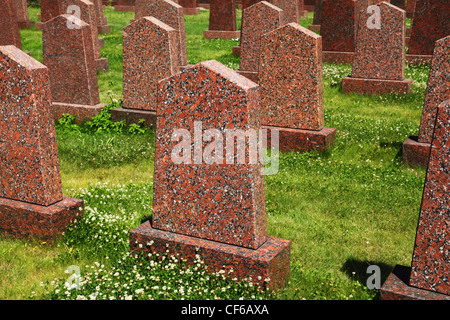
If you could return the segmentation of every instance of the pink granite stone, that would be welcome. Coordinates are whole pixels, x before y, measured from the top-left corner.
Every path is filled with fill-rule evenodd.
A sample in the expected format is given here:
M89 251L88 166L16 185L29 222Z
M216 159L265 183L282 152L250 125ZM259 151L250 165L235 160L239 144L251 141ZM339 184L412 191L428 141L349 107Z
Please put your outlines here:
M441 104L438 109L432 142L425 183L413 255L410 285L415 287L440 293L450 295L450 281L449 277L450 271L450 226L449 222L450 202L450 174L449 170L450 154L450 145L449 141L450 131L450 99Z
M1 108L0 117L0 183L0 197L47 206L62 200L61 181L54 123L50 113L51 101L47 68L14 46L2 46L0 50L0 104Z
M243 11L242 20L240 59L240 67L238 72L255 82L258 82L258 77L260 54L260 37L264 34L280 27L284 24L284 19L283 10L265 1L261 1L254 5L249 7Z
M108 71L108 60L101 57L100 46L98 36L97 18L94 4L92 2L85 0L59 0L61 4L61 10L66 13L75 14L69 11L69 6L76 6L80 8L80 15L79 19L89 24L91 33L92 41L94 56L96 63L96 69L99 71Z
M199 14L199 9L197 5L197 0L177 0L178 4L183 7L183 10L184 14L189 15L194 15Z
M450 99L450 35L437 41L434 47L434 50L432 64L430 70L423 109L419 133L419 142L431 143L436 118L436 114L438 106L442 101Z
M411 27L411 34L408 54L415 55L432 55L433 53L435 41L450 35L450 2L447 0L417 0Z
M285 286L289 277L290 241L267 236L263 164L249 162L247 153L244 163L235 163L236 155L231 163L207 162L197 151L205 152L208 145L205 140L198 140L198 123L201 123L200 134L214 129L225 136L231 130L260 130L260 115L258 85L215 61L206 61L186 69L160 82L158 100L155 153L155 182L152 221L144 223L130 232L130 250L166 254L178 254L189 264L193 263L197 253L212 272L232 269L237 271L232 275L239 280L253 276L255 283L263 285L265 278L270 278L269 287L276 288ZM184 130L185 134L189 133L195 140L192 161L178 163L171 158L178 143L174 137L175 130ZM218 155L221 151L216 149Z
M91 1L93 2L95 8L95 12L96 22L99 35L100 34L109 33L110 29L110 27L107 22L107 18L104 15L104 10L103 5L101 0L95 0Z
M187 69L161 82L159 90L157 117L154 202L153 227L159 229L250 248L257 249L266 239L266 228L263 180L260 163L252 164L209 164L193 159L192 163L177 165L171 159L171 152L178 143L171 140L174 129L186 129L193 135L194 121L202 121L203 129L224 129L259 130L260 121L258 105L259 97L256 84L214 61L208 61Z
M283 10L284 14L284 22L283 24L294 22L295 23L299 23L299 21L298 0L271 0L267 2L269 2Z
M7 45L13 45L20 49L22 48L21 43L21 38L15 11L15 5L13 0L2 0L0 3L0 45L4 46Z
M322 22L320 32L322 36L323 46L323 57L325 62L336 62L351 63L353 59L355 47L357 14L355 0L324 0L322 6Z
M177 37L176 30L153 17L144 17L132 23L123 29L123 66L124 76L123 87L124 97L123 104L124 108L156 111L157 101L157 89L159 80L161 80L172 75L178 71L176 62L178 58L175 51Z
M219 38L223 39L240 38L240 32L236 28L236 4L235 0L212 0L210 6L209 29L203 32L204 37L208 39Z
M178 44L176 50L178 53L178 67L182 67L187 65L186 44L185 27L184 22L183 7L172 1L168 0L136 0L136 5L135 20L147 16L152 16L176 30L177 30L177 42Z
M261 36L261 44L259 78L262 115L262 124L299 129L322 130L324 123L323 88L321 51L321 36L295 23L290 23Z
M284 151L299 151L324 150L332 145L335 140L335 128L324 128L323 82L322 59L322 49L321 36L295 23L290 23L261 36L261 47L259 79L263 128L270 131L267 135L272 136L271 130L277 130L279 135L279 150Z
M131 12L135 10L135 0L117 0L117 2L114 6L115 11L122 11Z
M15 5L17 21L20 28L33 28L35 24L35 22L29 19L28 6L27 0L15 0Z
M381 19L377 27L376 23L367 25L375 12L363 6L360 11L355 54L353 61L352 75L342 79L342 91L345 93L357 92L363 94L389 94L394 93L405 94L410 93L413 80L404 78L405 58L405 22L406 20L405 11L386 2L383 2L378 5Z
M450 99L441 103L438 108L431 146L431 150L429 158L417 228L411 268L397 266L383 285L381 291L383 299L415 299L450 300L450 281L449 277L450 269L450 243L449 239L450 229L449 219L450 203L449 191L450 181L449 163L450 159L450 145L449 141L450 131ZM404 269L403 281L399 275L400 267Z
M60 0L40 0L41 10L41 21L42 23L46 22L59 15L63 13L61 6Z
M87 23L75 18L71 15L64 14L58 16L43 24L43 59L44 63L49 69L52 99L53 103L52 107L56 118L60 117L61 113L78 114L78 121L86 120L94 114L98 114L103 106L100 102L96 70L96 66L93 49L91 28ZM67 27L71 24L71 28Z

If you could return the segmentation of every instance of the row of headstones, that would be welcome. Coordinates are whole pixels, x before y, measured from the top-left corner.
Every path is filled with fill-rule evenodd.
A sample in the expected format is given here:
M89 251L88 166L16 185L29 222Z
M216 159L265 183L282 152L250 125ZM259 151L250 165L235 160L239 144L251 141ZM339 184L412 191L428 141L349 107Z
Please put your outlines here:
M259 163L232 164L192 162L174 163L173 152L179 141L173 139L174 130L184 129L190 137L195 136L196 125L200 122L204 129L224 128L242 130L260 130L261 117L258 85L215 61L207 61L186 69L159 82L158 93L153 212L152 219L130 231L130 249L136 251L180 255L189 263L195 263L198 254L212 272L225 269L227 276L239 279L251 278L254 283L276 288L285 287L290 275L290 241L268 236L265 207L263 165ZM62 196L54 121L51 117L48 68L13 46L0 46L0 173L0 231L15 237L35 236L50 240L60 235L71 222L83 214L83 201ZM448 223L450 174L448 170L450 151L450 99L440 104L437 110L411 268L397 266L381 288L383 299L450 299L450 292L448 249L448 237L450 230Z
M351 63L357 44L358 31L361 27L360 20L367 21L366 17L360 17L361 13L365 16L367 13L366 8L370 5L374 5L379 4L383 0L318 0L315 8L313 24L309 28L315 31L320 31L323 37L324 51L331 52L324 57L328 61L346 62ZM445 0L415 0L407 2L406 11L405 15L412 18L411 28L401 31L405 36L405 43L409 48L406 58L409 63L429 63L434 47L435 41L450 35L450 25L448 21L450 17L450 3ZM400 8L404 7L404 3L386 0L392 4ZM382 14L379 18L382 24L385 17ZM407 33L412 36L406 37ZM372 10L371 15L375 14ZM336 28L337 24L341 27Z
M242 212L242 203L230 198L230 192L214 194L214 206L205 204L204 215L195 207L196 214L180 225L179 221L186 219L186 212L192 210L190 202L185 199L198 199L204 188L211 190L221 190L216 181L232 183L232 181L248 182L249 194L257 197L248 200L262 208L261 175L252 176L254 180L248 181L248 174L239 170L233 173L231 168L210 171L207 167L177 167L170 160L170 152L173 148L172 136L174 128L184 128L192 132L193 122L206 120L211 127L224 128L226 124L233 123L240 129L257 129L259 123L264 123L258 97L263 91L262 87L215 62L206 62L172 75L158 84L157 124L157 157L155 161L155 185L162 186L155 189L154 226L147 223L132 232L132 240L152 239L161 245L147 249L156 251L160 247L165 249L165 243L170 240L175 247L182 248L182 252L191 252L200 245L211 264L217 263L221 267L224 261L233 257L245 261L238 269L242 276L250 274L269 276L277 281L271 282L276 286L284 284L288 275L289 241L270 238L265 235L265 213L246 206L252 219L235 217L235 212ZM33 118L36 114L36 107L43 112L42 121L48 121L33 127L53 132L51 120L45 115L49 105L48 90L44 87L48 80L43 75L39 82L42 87L22 87L28 92L19 92L13 89L14 83L26 81L32 85L39 76L32 72L24 80L21 65L25 66L25 70L47 69L13 47L3 48L5 59L1 69L10 75L3 80L2 90L4 95L2 113L2 155L14 155L10 157L2 157L5 175L2 181L5 192L4 206L17 207L6 199L20 199L20 210L25 206L32 211L43 206L47 211L55 203L66 211L78 206L62 206L61 202L58 184L58 172L53 150L37 148L40 153L36 155L36 145L55 149L54 134L49 134L45 139L25 127L17 131L17 126L30 121L13 120L19 115ZM276 57L281 58L300 42L306 46L317 45L309 53L313 58L319 56L317 48L320 37L294 24L287 24L264 36L274 43L287 45ZM44 192L47 202L38 202L30 183L44 183L36 180L29 181L39 170L56 174L54 178L45 177L49 187L58 191ZM16 219L12 233L23 228L26 214L16 209L3 216L1 220L7 224ZM141 25L150 27L157 26L163 34L170 28L154 18L144 18L135 21L136 26ZM17 157L29 153L43 160L42 153L50 158L47 166L38 161L38 168ZM192 172L198 173L200 189L186 188L192 181L181 180L177 177L198 176ZM270 264L262 268L248 268L260 261L261 255L270 257ZM241 200L244 184L231 188ZM17 146L16 141L26 141L27 133L35 140L29 144ZM17 99L15 95L26 97L34 96L30 106L25 104L30 100ZM317 74L317 66L321 65L320 60L310 66L313 70L312 74ZM23 132L25 138L15 140L14 132ZM211 243L197 238L217 241L220 245L210 247ZM218 227L217 221L231 221L224 227ZM440 159L433 161L439 166L447 163ZM212 220L209 215L214 208L218 210ZM244 118L234 110L246 110ZM183 195L178 201L166 200ZM274 272L274 265L283 267ZM35 204L28 208L23 202ZM284 41L286 36L296 41ZM45 106L36 106L44 100ZM206 186L205 177L211 178ZM175 241L172 234L180 235ZM440 178L445 187L448 182ZM27 198L19 197L31 192ZM15 65L17 71L10 72ZM442 282L442 276L435 275ZM234 245L239 245L238 253ZM51 197L53 193L57 194L56 198ZM237 232L243 233L237 238ZM236 209L231 205L237 203ZM254 191L255 185L260 187Z

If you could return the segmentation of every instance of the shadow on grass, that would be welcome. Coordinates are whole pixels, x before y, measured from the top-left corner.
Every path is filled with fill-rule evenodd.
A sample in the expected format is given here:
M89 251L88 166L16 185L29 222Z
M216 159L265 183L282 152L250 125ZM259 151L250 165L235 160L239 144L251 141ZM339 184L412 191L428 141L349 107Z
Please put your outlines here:
M400 161L402 160L403 148L403 142L391 141L393 142L380 142L380 147L383 148L393 148L398 150L394 158L396 161Z
M381 262L371 261L361 261L356 259L350 258L345 262L341 268L341 271L345 272L350 278L357 280L362 284L366 284L369 277L373 275L373 271L368 271L368 267L372 265L378 266L380 269L380 280L381 286L385 282L387 278L394 268L394 266L386 264Z

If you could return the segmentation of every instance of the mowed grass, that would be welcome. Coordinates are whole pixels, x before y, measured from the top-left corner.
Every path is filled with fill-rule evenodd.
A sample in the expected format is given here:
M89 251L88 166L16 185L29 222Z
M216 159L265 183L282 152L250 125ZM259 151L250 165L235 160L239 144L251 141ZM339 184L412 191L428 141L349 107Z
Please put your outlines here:
M262 295L263 298L292 299L378 299L379 291L366 289L367 267L376 263L382 270L382 283L396 264L410 265L425 173L423 169L406 167L401 161L401 147L404 140L418 132L429 68L425 66L407 66L405 75L415 80L412 93L407 96L380 96L344 95L340 89L340 80L351 72L351 65L324 64L324 78L325 126L337 128L337 142L327 152L295 153L281 154L279 171L276 175L265 176L266 205L269 235L291 240L291 277L287 288L276 295ZM57 278L68 279L64 271L69 265L78 265L86 274L95 263L105 264L104 269L119 268L117 255L126 250L126 232L151 217L154 144L154 131L149 130L142 134L93 133L56 126L64 194L84 199L88 208L85 220L77 227L71 228L64 237L52 245L40 242L14 240L3 237L0 241L0 299L48 298L47 291L52 289L39 285ZM133 17L133 13L117 12L106 6L105 13L112 31L104 36L105 46L101 55L109 59L110 72L98 74L101 102L109 103L122 99L122 29ZM198 16L185 16L188 63L193 64L206 60L214 59L233 69L239 69L239 58L232 55L232 47L240 43L235 40L206 40L201 33L208 28L208 11L202 10ZM36 30L21 30L23 49L42 62L41 32ZM199 299L197 284L191 286L191 295L170 292L167 296L175 299L193 297ZM236 297L225 290L206 297L218 298ZM211 292L218 283L201 280L201 284ZM299 21L305 27L312 23L312 12ZM238 295L250 299L256 295L246 289ZM30 18L34 18L40 9L30 7ZM126 288L130 284L123 280L120 285ZM122 242L113 241L121 233ZM62 298L57 293L50 298ZM156 296L167 298L166 293ZM204 279L199 273L196 279Z

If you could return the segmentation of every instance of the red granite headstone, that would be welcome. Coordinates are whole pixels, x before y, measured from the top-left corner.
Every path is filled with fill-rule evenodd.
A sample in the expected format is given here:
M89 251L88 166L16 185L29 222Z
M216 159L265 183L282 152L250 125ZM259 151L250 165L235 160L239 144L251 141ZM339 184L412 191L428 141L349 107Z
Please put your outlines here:
M295 23L299 23L299 17L298 4L298 0L272 0L268 1L277 7L283 10L284 14L284 23L282 24L294 22Z
M243 10L263 0L242 0L242 10Z
M96 70L96 66L93 49L91 27L86 23L78 19L71 15L64 14L50 20L43 24L43 62L49 69L52 99L53 103L52 106L56 120L66 113L77 115L77 120L81 121L89 119L99 113L104 105L100 103Z
M342 81L342 91L345 93L377 94L376 95L396 93L402 94L406 94L410 93L413 80L404 78L405 60L405 24L406 20L405 11L386 2L380 4L375 6L368 6L360 11L356 45L356 51L352 66L352 76L344 77Z
M178 4L183 7L183 13L187 15L194 15L199 14L199 7L197 7L197 0L178 0Z
M134 123L144 118L146 126L154 126L156 123L157 89L159 81L178 72L177 63L178 56L175 50L177 42L177 31L153 17L144 17L134 21L123 29L123 108L118 108L111 111L112 121L118 121L125 120L127 124Z
M176 50L178 53L179 58L177 64L179 68L185 67L187 65L186 44L185 27L184 22L183 7L170 0L136 0L136 7L135 20L147 16L152 16L178 31L177 40L178 44Z
M450 181L449 163L450 159L450 99L440 104L438 109L429 158L415 242L411 268L397 266L389 276L381 289L381 299L409 299L450 300L450 262L449 258L450 246L449 240L450 234L449 214L450 210L450 199L449 195Z
M258 85L215 61L207 61L186 69L160 82L158 99L155 164L155 182L152 223L147 222L129 232L131 250L144 250L162 254L167 250L173 254L178 254L192 264L197 253L213 273L221 269L234 271L232 276L240 280L251 277L258 284L264 283L264 279L271 277L268 285L275 288L284 286L289 276L289 263L290 241L267 236L263 167L260 162L251 163L246 150L245 161L236 163L236 155L230 158L228 152L218 146L215 153L218 158L223 156L228 160L207 162L206 132L214 132L216 139L223 135L224 146L229 133L234 137L234 131L248 132L260 130ZM186 139L194 138L194 147L191 151L191 142L187 141L189 150L183 150L188 154L192 152L193 156L180 163L175 157L180 131ZM145 243L154 242L148 248ZM234 140L231 149L235 148ZM142 248L137 243L144 244Z
M35 26L35 22L30 20L29 17L28 9L27 0L15 0L15 5L17 21L18 22L19 28L32 28Z
M240 53L240 64L239 73L247 77L254 82L258 82L258 75L260 55L260 39L262 35L275 29L283 25L284 19L283 10L265 1L261 1L254 5L249 7L243 11L242 18L242 23Z
M443 101L450 99L450 35L437 41L434 47L433 57L428 79L419 132L417 137L410 137L403 143L403 161L412 166L419 166L426 167L428 160L438 105Z
M320 29L322 21L322 9L323 1L325 0L316 0L314 10L313 22L312 25L309 25L308 28L313 31L319 33L320 33Z
M61 4L61 8L62 12L66 13L71 14L85 22L90 26L93 48L94 55L96 64L96 70L105 72L109 70L108 58L101 58L100 45L98 35L97 18L94 5L92 2L85 0L59 0Z
M13 45L20 49L21 49L21 38L15 11L15 5L13 0L5 0L0 2L0 45Z
M354 0L324 0L322 4L322 22L320 31L323 41L323 59L327 62L336 62L351 63L353 59L355 47L357 14L356 1Z
M204 37L208 39L212 39L216 38L223 39L240 38L240 31L237 30L236 23L236 4L235 0L212 0L210 4L209 30L205 30L203 33Z
M108 24L107 17L104 16L104 10L103 5L101 0L93 0L93 3L95 7L95 13L98 31L99 34L103 34L111 32L110 31L110 27Z
M290 23L261 36L261 47L259 77L262 117L262 123L267 130L279 130L279 143L281 151L297 151L324 150L335 142L335 128L324 128L324 117L322 67L322 48L321 37L315 33L295 23Z
M408 55L426 55L431 56L433 53L435 41L450 35L450 2L447 0L417 0L415 7L414 15L411 26L411 34Z
M407 0L406 7L406 14L407 18L412 18L414 13L416 2L416 0Z
M61 183L56 136L53 119L51 115L51 100L47 67L35 60L15 46L0 46L0 182L0 231L15 237L28 237L35 236L46 239L50 239L62 233L70 221L81 213L83 202L80 200L63 197Z

